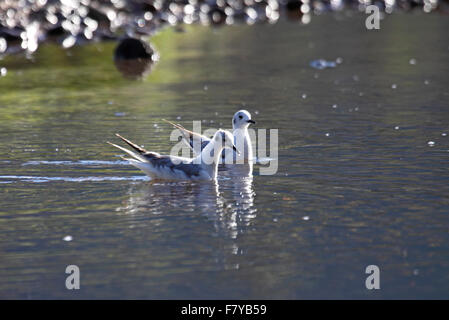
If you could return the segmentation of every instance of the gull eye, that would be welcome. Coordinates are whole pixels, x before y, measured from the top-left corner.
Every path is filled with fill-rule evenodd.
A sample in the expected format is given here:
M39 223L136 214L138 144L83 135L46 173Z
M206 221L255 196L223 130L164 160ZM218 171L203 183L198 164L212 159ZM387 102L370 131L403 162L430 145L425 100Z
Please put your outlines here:
M242 119L243 118L242 115L239 115L239 119Z

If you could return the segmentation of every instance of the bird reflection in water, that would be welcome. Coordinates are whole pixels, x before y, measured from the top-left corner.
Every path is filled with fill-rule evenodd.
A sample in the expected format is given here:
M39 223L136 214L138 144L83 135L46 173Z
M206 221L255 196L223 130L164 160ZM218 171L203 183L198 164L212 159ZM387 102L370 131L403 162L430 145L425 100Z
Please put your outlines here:
M217 200L217 218L214 224L217 233L225 233L235 240L242 230L250 226L251 222L256 216L257 210L254 205L255 193L252 186L253 180L252 172L253 168L252 162L244 164L219 166L219 175L222 179L226 179L226 183L221 183L221 193Z
M243 164L219 167L218 181L203 181L199 182L185 181L153 181L149 183L133 185L129 192L130 196L124 207L119 207L116 211L135 216L135 220L142 220L142 216L150 214L161 217L152 222L157 224L170 222L170 217L179 215L180 212L191 212L193 216L200 214L213 222L213 233L235 239L242 230L248 227L256 216L257 210L254 205L255 193L253 189L252 162L248 164Z

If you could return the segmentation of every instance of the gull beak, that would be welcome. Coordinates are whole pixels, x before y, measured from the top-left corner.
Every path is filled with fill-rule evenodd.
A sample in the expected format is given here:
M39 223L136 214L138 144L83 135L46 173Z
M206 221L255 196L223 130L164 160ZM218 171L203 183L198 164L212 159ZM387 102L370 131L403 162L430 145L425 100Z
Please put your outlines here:
M251 120L247 120L247 123L255 124L256 122L254 120L250 119Z
M237 148L233 145L232 148L239 156L241 154Z

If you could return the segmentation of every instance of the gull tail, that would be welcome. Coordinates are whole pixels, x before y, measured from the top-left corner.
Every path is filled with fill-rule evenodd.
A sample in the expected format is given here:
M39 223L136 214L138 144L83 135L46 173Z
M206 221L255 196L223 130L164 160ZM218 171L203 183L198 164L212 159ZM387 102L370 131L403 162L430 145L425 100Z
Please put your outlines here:
M112 143L108 141L107 142L107 143L123 151L134 158L132 159L124 158L125 159L129 161L130 160L136 161L134 160L135 159L141 162L149 162L142 155L135 152L122 147Z
M148 151L134 143L118 134L119 133L114 134L130 146L137 151L142 154L145 153L149 152Z
M127 158L123 156L121 156L121 159L128 161L129 163L130 164L137 168L141 170L148 176L152 179L155 179L154 172L153 172L151 164L147 161L146 162L142 162L142 161L130 158Z

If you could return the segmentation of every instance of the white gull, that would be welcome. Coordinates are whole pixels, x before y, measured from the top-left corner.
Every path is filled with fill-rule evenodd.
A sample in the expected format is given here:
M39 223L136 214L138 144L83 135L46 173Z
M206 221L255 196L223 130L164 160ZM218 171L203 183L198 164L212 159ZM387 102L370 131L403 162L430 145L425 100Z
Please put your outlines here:
M138 168L153 179L186 180L211 180L216 179L217 175L219 159L224 148L230 148L239 153L233 142L233 137L230 132L220 129L214 135L206 147L204 147L200 154L194 158L189 158L167 155L161 155L157 153L148 151L132 142L117 134L116 135L134 149L134 152L110 142L108 143L130 155L133 158L125 158L129 163Z
M252 144L248 130L249 124L255 124L255 121L251 119L251 114L245 110L239 110L234 115L232 120L234 143L241 152L240 154L232 150L227 150L223 151L224 163L242 163L250 161L253 161L253 157ZM162 119L180 130L184 140L193 150L196 154L200 154L203 149L208 145L211 139L198 133L188 130L181 125L173 123L164 119Z

